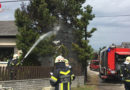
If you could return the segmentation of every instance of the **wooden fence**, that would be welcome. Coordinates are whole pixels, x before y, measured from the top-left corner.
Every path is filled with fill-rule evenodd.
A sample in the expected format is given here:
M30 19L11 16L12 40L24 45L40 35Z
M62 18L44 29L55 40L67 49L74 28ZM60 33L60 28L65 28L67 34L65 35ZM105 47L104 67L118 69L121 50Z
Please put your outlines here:
M19 67L0 67L0 81L11 80L17 80L30 79L34 79L45 78L49 78L50 76L50 72L52 71L53 67L48 67L34 66L21 66ZM73 67L73 73L78 76L83 74L82 73L82 72L80 68L78 67Z

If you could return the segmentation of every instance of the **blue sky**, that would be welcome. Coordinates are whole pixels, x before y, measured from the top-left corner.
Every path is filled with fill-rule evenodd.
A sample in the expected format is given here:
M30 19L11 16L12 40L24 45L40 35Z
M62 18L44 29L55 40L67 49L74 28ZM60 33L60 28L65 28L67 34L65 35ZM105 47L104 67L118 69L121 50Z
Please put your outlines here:
M96 17L91 21L89 26L88 29L89 30L93 27L97 28L97 30L94 34L93 32L93 36L90 40L90 45L96 50L98 50L100 47L107 46L111 45L113 43L118 44L118 45L122 43L120 42L130 42L130 16L118 16L119 15L130 15L130 0L86 0L86 3L84 5L90 4L93 8L93 13L94 13ZM20 7L21 2L13 3L3 3L2 6L3 12L0 12L0 21L14 20L14 12L16 8ZM97 17L99 16L117 16L119 17ZM6 1L4 0L0 0L1 1ZM7 0L10 1L12 0Z

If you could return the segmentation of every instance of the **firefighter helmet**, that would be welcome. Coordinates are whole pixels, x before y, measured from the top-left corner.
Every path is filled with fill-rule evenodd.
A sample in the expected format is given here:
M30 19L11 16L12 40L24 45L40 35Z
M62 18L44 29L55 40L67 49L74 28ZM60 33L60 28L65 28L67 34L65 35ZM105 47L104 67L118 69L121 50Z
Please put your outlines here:
M64 61L67 67L68 65L69 67L69 61L66 59L64 59Z
M57 56L55 60L55 63L64 62L64 57L60 55L61 56Z
M18 54L14 54L13 57L13 59L18 59Z
M19 57L23 54L22 50L18 50L18 57Z
M124 61L130 63L130 56L128 56L127 58L126 56L126 61Z

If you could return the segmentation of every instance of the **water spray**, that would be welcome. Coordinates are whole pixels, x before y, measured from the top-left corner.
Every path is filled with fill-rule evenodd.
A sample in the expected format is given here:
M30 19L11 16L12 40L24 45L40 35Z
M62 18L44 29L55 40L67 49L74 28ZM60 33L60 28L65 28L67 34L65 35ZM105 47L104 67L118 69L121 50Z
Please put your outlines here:
M40 36L39 38L33 45L29 50L24 57L21 62L25 61L23 60L27 58L27 57L38 44L40 41L44 39L53 35L56 35L59 30L60 30L60 26L56 26L55 28L54 26L54 30Z

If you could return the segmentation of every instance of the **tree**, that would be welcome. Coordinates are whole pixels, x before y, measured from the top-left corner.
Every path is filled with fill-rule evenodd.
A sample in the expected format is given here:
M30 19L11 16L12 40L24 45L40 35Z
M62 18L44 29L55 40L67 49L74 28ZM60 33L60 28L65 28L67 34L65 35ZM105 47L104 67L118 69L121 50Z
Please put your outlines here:
M77 54L80 54L80 55L78 55L80 60L83 62L81 63L84 71L84 76L85 76L85 83L87 81L87 60L90 59L89 57L91 57L91 54L89 54L91 52L92 53L94 51L92 50L91 46L88 45L88 41L87 38L90 38L92 36L92 33L96 31L96 28L93 28L89 31L87 30L87 27L89 25L89 23L95 16L94 14L92 14L92 7L90 5L88 5L86 7L82 8L82 5L85 2L85 0L54 0L54 3L52 4L52 3L50 3L50 5L49 6L51 6L52 5L51 9L53 7L54 9L52 10L52 14L56 15L56 17L57 17L63 20L64 21L68 24L70 24L74 29L76 33L76 43L72 45L75 47L75 46L78 46L79 49L75 49L77 51ZM59 3L57 5L59 5L59 6L55 6L54 4ZM85 49L86 48L85 52L83 49ZM88 46L88 47L86 47L84 45ZM49 0L51 2L51 0ZM78 17L80 17L79 19ZM85 41L83 39L85 39ZM85 55L88 54L88 55ZM90 55L90 56L87 56ZM76 45L76 44L78 44ZM80 51L80 50L82 50ZM85 43L86 42L86 43ZM80 53L79 53L80 52ZM83 52L83 53L82 53Z
M27 53L30 48L35 42L39 37L41 35L49 31L50 28L52 27L55 20L55 17L53 16L49 13L49 9L47 9L47 2L46 4L45 0L31 0L29 5L26 8L25 4L22 4L21 9L17 9L15 12L15 16L16 20L15 21L18 28L19 35L18 33L17 38L17 47L23 51L23 56ZM24 64L27 65L40 65L40 62L38 60L38 54L44 55L43 56L52 54L54 52L54 48L51 41L54 40L51 38L49 39L45 41L45 40L38 45L31 53L27 59L29 60L26 60L26 58Z
M78 50L79 50L83 51L81 50L85 48L89 48L91 47L86 47L82 46L84 45L83 41L84 42L83 40L84 38L87 43L86 42L86 46L88 46L88 42L87 38L89 38L93 35L91 34L96 31L96 28L92 28L89 32L87 29L87 25L88 26L90 21L95 17L93 13L92 15L92 7L89 5L85 6L87 7L82 8L82 4L87 0L46 0L51 3L49 4L50 8L49 10L51 10L53 15L54 15L58 18L62 19L64 21L68 24L69 24L74 28L76 37L76 42L74 46L77 44L77 46L80 48L76 50L78 54L79 52ZM87 79L87 58L91 57L89 56L83 55L83 53L80 53L82 57L83 56L86 58L81 58L79 55L79 59L83 61L82 66L86 67L84 68L85 76L85 82ZM86 49L86 54L87 52L89 53ZM85 66L83 65L85 62ZM90 51L92 52L91 48Z
M88 41L84 40L81 40L80 44L74 43L73 42L74 51L76 51L79 59L78 62L80 62L82 66L82 69L84 73L84 83L86 83L87 79L87 70L88 62L87 61L92 59L93 55L94 51L93 53L93 47L92 49L91 45L88 45Z
M92 49L90 45L88 45L89 40L87 39L89 38L93 35L91 34L97 29L93 28L88 31L87 28L88 24L89 26L89 21L90 21L94 18L94 14L92 14L92 7L89 5L85 6L87 7L82 8L82 6L86 0L30 0L30 4L26 7L24 5L20 8L22 9L17 9L15 13L16 20L16 24L18 27L19 34L17 37L18 39L17 44L18 48L23 50L23 51L25 54L28 50L41 34L45 33L49 31L52 26L53 28L54 23L60 23L59 20L60 20L71 26L72 26L76 36L75 41L73 46L76 48L77 53L79 57L79 60L84 68L85 75L85 79L86 81L87 71L86 67L87 65L87 59L89 59L93 50ZM38 50L39 50L37 45L37 48L33 51L34 55L32 56L37 56ZM46 51L39 51L40 52L44 52L45 55L48 55L50 52L47 51L48 49L45 49ZM52 49L51 54L55 53L54 52L53 50L54 50L52 46L50 46ZM41 48L49 48L49 46L46 47L42 47L41 45ZM50 41L46 40L51 44L48 45L52 45ZM44 43L45 45L46 46L46 43ZM52 40L51 38L50 40ZM31 59L31 56L30 57Z
M66 57L68 55L68 51L67 47L65 47L62 43L61 45L57 47L55 51L56 51L56 56L61 55L64 57Z
M89 38L93 35L91 34L96 31L96 28L92 28L89 32L87 29L88 24L89 25L90 20L91 20L95 17L93 13L92 15L92 7L89 5L87 5L84 9L83 11L82 9L81 17L76 20L77 21L76 28L77 26L76 36L78 36L77 38L77 42L74 44L73 45L76 51L78 52L76 53L80 55L78 56L81 61L82 67L84 71L84 75L85 79L84 78L85 82L84 80L85 84L87 80L87 64L88 66L87 60L91 59L93 52L93 48L92 50L91 46L88 45L89 40L87 39ZM83 40L84 39L86 40ZM81 53L82 52L84 53Z

